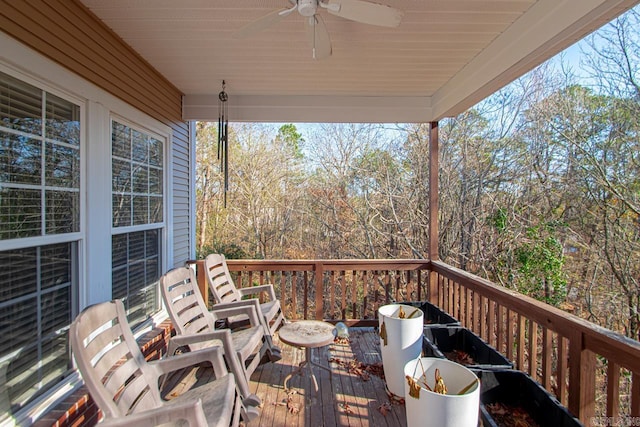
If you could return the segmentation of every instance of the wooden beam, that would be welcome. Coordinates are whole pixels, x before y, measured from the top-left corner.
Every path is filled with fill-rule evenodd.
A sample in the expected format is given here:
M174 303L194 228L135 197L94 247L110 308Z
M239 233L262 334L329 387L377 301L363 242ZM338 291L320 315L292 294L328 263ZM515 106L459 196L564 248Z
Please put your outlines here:
M438 237L439 233L438 222L439 198L439 184L438 180L439 172L439 151L438 128L438 122L430 122L429 143L429 260L439 260L438 249Z

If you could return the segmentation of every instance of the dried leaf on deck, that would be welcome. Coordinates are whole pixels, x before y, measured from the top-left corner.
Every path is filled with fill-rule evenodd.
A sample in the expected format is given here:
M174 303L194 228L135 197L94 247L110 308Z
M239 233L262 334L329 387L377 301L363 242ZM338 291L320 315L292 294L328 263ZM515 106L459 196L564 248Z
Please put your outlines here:
M379 406L378 406L377 410L384 416L388 416L387 415L391 410L391 406L389 402L386 402Z
M354 410L352 409L348 403L345 403L342 405L345 412L345 413L350 414L354 414Z

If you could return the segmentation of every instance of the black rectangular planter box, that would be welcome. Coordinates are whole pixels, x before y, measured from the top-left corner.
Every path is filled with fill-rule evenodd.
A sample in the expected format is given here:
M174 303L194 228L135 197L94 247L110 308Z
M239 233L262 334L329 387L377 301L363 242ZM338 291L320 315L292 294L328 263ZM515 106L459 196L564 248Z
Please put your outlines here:
M471 368L498 369L509 369L514 366L508 359L486 343L474 333L463 327L438 327L432 326L424 328L423 341L423 355L426 357L433 357L446 358ZM460 355L467 355L473 360L468 362L463 361Z
M513 407L521 408L530 415L533 420L540 426L574 427L582 425L578 419L572 416L564 406L538 383L525 373L513 370L474 370L473 370L480 379L481 383L480 407L482 420L485 427L498 427L503 424L498 424L486 408L487 404L499 403Z
M419 308L424 312L424 325L446 325L459 326L460 322L450 315L432 303L425 301L413 301L409 302L401 302L398 304L404 304Z

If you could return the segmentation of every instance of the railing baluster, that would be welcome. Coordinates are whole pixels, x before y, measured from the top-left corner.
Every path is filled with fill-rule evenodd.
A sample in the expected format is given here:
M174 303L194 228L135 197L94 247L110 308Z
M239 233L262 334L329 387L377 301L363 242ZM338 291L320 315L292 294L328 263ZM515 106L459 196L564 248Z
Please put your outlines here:
M325 320L324 311L324 270L324 265L320 262L316 262L315 267L315 274L314 278L315 284L315 311L314 320Z
M520 370L524 370L525 352L526 328L526 318L518 312L517 319L517 343L516 368Z
M335 272L333 269L330 273L329 279L330 293L330 317L331 319L335 319L335 310L336 312L335 305L336 304L335 297Z
M291 286L292 314L292 319L297 319L297 293L298 277L298 273L297 271L293 273L292 277Z
M537 380L537 351L538 353L537 336L538 336L537 325L534 321L530 320L529 323L529 375L535 380Z
M548 391L552 391L551 388L551 373L552 369L551 365L553 349L553 336L551 332L547 327L543 327L542 358L542 384Z
M497 313L497 340L496 349L500 352L504 353L505 331L504 323L503 307L497 303L496 307Z
M353 319L357 319L357 280L356 271L351 271L351 307L352 305L351 314Z
M340 311L341 319L347 319L346 313L347 309L346 288L346 280L345 271L341 269L339 277L341 288L341 304Z
M281 307L284 316L287 317L287 315L284 311L286 308L286 300L287 302L286 295L287 295L286 291L287 273L285 275L284 271L280 279L280 286L281 296L280 294Z
M303 306L303 319L308 319L308 301L309 303L308 292L309 285L308 276L308 272L304 270L303 275L303 299L304 297Z
M567 340L562 336L558 334L558 349L557 372L557 378L558 392L557 397L563 405L567 405L567 379L566 375L568 363L567 360Z
M632 375L631 398L631 416L636 417L640 417L640 373L634 371Z
M482 340L488 341L487 326L487 301L485 297L481 295L480 298L480 336L484 339Z
M366 269L362 274L363 288L363 302L362 313L363 319L367 319L367 315L368 311L367 310L369 302L368 293L368 273Z
M493 346L497 348L496 339L497 341L496 324L495 320L496 318L496 305L495 301L490 300L488 303L488 343Z
M616 363L609 361L607 368L607 392L606 413L607 417L617 417L619 413L619 391L620 367Z
M506 323L505 328L506 326L505 332L507 339L506 344L505 354L508 360L513 360L514 340L514 323L515 325L514 313L512 310L507 308L506 311Z

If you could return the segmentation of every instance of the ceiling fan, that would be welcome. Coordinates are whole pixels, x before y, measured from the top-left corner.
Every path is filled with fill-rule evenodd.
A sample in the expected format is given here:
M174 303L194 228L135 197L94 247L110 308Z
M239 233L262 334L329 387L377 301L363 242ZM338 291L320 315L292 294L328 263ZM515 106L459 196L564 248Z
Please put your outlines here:
M234 38L246 38L267 28L277 23L297 10L300 15L304 17L304 21L308 38L312 48L312 57L317 60L330 56L332 52L330 37L323 20L318 9L325 9L331 14L350 20L367 24L388 27L397 27L400 23L403 15L402 11L385 5L359 0L329 0L325 2L318 0L289 0L292 7L273 11L240 29L234 33Z

